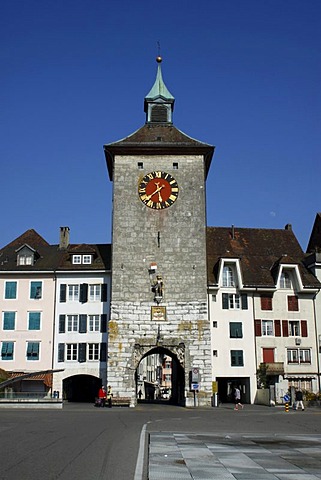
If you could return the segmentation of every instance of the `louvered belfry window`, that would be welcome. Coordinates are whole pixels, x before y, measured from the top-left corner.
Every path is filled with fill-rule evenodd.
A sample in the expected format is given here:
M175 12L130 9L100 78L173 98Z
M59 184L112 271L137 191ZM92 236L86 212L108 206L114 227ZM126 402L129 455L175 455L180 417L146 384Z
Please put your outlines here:
M167 122L167 109L165 106L161 105L156 105L152 107L151 114L151 121L154 122Z

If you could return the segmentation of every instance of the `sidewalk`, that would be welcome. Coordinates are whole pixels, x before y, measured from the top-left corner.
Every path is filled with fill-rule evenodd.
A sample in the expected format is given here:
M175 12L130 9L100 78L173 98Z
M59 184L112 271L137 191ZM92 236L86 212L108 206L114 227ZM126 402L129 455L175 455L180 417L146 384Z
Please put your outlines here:
M149 458L149 480L260 480L321 480L321 435L267 435L249 434L245 435L237 434L185 434L169 432L150 433Z

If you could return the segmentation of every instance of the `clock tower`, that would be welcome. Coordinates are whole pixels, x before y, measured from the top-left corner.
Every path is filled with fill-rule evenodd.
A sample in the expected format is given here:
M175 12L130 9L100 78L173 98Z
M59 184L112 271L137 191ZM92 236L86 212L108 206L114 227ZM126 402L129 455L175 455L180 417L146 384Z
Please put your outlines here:
M205 183L214 151L214 147L189 137L173 125L174 98L166 87L162 77L161 58L157 57L157 73L155 83L143 102L146 115L145 125L124 139L104 146L109 176L113 184L112 275L111 306L108 334L108 383L113 387L114 395L130 397L132 407L137 403L137 369L142 359L151 354L163 354L172 357L172 401L180 405L193 406L196 399L190 388L191 373L194 372L194 382L198 382L197 405L211 405L211 347L207 300Z

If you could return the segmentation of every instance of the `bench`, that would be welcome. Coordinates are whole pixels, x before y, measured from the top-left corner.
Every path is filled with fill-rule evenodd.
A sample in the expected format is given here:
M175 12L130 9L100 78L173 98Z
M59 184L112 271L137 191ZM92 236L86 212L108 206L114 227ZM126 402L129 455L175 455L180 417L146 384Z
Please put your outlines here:
M125 406L129 407L131 402L131 401L130 397L125 397L113 396L112 401L112 406Z

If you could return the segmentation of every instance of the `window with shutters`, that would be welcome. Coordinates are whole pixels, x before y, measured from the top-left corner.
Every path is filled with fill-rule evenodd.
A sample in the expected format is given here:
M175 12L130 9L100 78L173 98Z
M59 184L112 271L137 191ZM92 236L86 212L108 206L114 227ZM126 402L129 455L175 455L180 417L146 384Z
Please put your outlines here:
M41 312L28 312L28 330L40 330L40 324L41 316Z
M38 342L27 342L27 360L33 360L31 361L38 360L39 360L39 355L40 343Z
M101 285L99 284L95 284L93 285L89 285L89 301L93 302L96 301L101 301Z
M15 359L14 358L14 342L10 341L2 342L1 351L1 360L5 360L6 361Z
M272 296L270 295L261 295L260 299L261 301L261 310L266 310L271 311L272 309Z
M230 333L230 338L243 338L242 326L242 322L231 322L229 323Z
M273 328L273 321L271 320L262 320L262 336L272 336L274 335Z
M289 323L289 336L300 336L300 322L298 321L294 321L290 320Z
M99 360L99 343L89 343L88 346L88 360Z
M294 295L291 295L287 297L288 309L288 311L299 311L299 308L298 297Z
M98 315L89 315L88 318L88 327L90 332L99 332L100 330L100 316Z
M67 331L70 332L78 332L78 315L67 315Z
M17 295L17 282L15 281L8 281L6 282L5 283L5 299L16 299Z
M247 298L247 294L233 294L223 293L222 296L222 305L223 309L238 309L242 308L243 310L248 308Z
M230 354L231 356L231 366L244 366L243 353L243 351L241 350L231 350Z
M68 300L71 301L79 301L79 285L68 285Z
M74 361L78 359L78 344L76 343L69 343L71 344L66 344L66 360L69 361Z
M6 311L8 312L3 312L3 330L15 330L15 326L16 312L10 311Z

